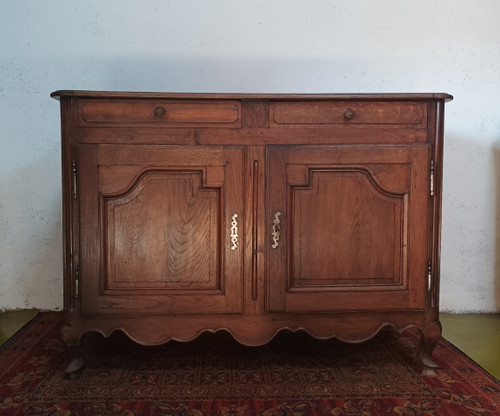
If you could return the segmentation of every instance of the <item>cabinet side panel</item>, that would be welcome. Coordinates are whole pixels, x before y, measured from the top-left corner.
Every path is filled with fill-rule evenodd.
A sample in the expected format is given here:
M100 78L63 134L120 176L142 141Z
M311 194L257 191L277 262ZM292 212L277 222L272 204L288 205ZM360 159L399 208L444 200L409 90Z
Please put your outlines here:
M431 202L431 209L432 215L431 222L432 226L431 237L431 245L432 249L431 256L432 273L431 304L433 317L437 322L439 318L440 271L441 237L441 230L443 178L444 142L444 101L431 102L432 114L433 117L429 124L433 129L429 134L434 146L434 195Z
M101 264L101 239L100 216L98 204L98 177L97 173L98 145L80 145L78 148L78 162L79 174L82 178L79 182L78 192L79 212L79 223L80 229L79 238L80 276L81 300L81 311L83 314L96 312L98 309L97 289L100 278Z
M63 300L64 310L68 311L74 308L74 293L73 276L74 264L73 241L73 207L72 189L73 185L71 143L71 103L71 99L66 97L61 99L60 105L61 125L62 167L62 206L63 266L64 298Z

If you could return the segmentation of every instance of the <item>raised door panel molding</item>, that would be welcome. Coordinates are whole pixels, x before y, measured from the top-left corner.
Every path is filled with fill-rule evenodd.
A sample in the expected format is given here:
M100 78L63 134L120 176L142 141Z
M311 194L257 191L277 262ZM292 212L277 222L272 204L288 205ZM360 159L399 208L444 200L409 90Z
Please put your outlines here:
M219 149L199 149L195 152L185 153L175 146L145 146L136 150L128 161L110 157L112 149L118 155L127 155L132 148L125 146L85 146L80 146L79 172L87 179L82 182L80 202L81 220L81 245L83 253L81 267L83 310L88 313L120 314L129 312L191 314L201 310L207 313L242 312L241 292L242 281L230 277L241 273L243 258L242 250L231 250L230 226L234 212L243 213L243 180L241 168L243 153L241 148ZM152 164L148 156L153 153L156 163Z
M289 291L314 288L318 290L335 288L339 290L364 290L375 285L379 288L391 286L404 290L406 283L406 259L408 211L408 193L395 193L382 190L367 170L357 167L346 167L339 168L309 168L310 183L304 186L291 186L291 239L293 246L291 250L291 279Z
M282 211L279 250L269 250L268 287L268 311L322 311L396 309L424 309L427 289L425 280L429 251L426 234L429 230L429 180L430 146L415 146L408 148L384 147L383 149L346 147L325 147L319 148L309 147L273 148L268 151L268 161L274 173L269 188L269 222L275 209ZM421 248L411 252L411 247Z
M221 290L220 271L220 246L218 230L222 227L221 198L221 189L202 188L202 173L179 170L159 171L152 170L144 173L130 191L120 196L108 196L101 193L101 204L103 208L103 226L106 230L103 246L107 260L106 264L105 293L117 289L127 290L151 289L152 293L167 290L190 291L203 290Z

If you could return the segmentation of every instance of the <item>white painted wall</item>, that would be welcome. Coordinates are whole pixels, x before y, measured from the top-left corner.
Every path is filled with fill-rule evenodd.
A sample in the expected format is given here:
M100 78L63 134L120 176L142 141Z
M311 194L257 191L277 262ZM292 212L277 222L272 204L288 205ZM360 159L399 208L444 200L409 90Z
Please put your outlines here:
M35 307L54 310L62 307L61 248L60 132L58 103L48 96L55 89L75 89L210 92L295 92L299 93L370 92L447 92L456 96L446 109L446 134L442 258L442 309L448 311L500 311L500 118L500 3L496 0L448 0L438 1L364 0L350 1L322 0L185 0L179 1L157 0L1 0L0 15L0 309Z

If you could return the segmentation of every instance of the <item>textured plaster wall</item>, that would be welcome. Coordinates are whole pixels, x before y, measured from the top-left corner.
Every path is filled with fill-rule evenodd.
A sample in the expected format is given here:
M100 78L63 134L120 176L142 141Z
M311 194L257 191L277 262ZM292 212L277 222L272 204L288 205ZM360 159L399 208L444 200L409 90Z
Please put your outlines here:
M0 309L35 307L54 310L62 307L59 103L49 98L50 91L60 89L136 90L202 92L450 92L456 97L446 109L441 299L443 311L500 311L500 224L498 216L500 201L500 2L494 0L397 1L243 0L135 0L81 1L63 0L1 0L0 21Z

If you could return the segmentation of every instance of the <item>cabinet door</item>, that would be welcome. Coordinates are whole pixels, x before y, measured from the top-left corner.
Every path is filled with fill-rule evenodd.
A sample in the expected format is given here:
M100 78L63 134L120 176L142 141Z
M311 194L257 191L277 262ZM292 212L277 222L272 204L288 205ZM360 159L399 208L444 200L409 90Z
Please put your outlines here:
M407 147L388 146L356 147L315 147L269 148L267 154L268 172L267 227L268 231L267 310L272 311L317 311L321 312L355 310L425 309L429 247L430 150L428 145Z
M89 145L79 145L78 150L79 205L80 225L80 267L81 307L83 313L116 314L149 314L158 313L181 314L242 312L242 302L243 158L243 148L186 146Z

